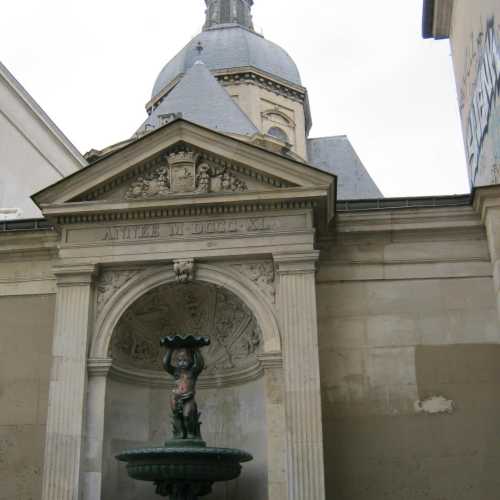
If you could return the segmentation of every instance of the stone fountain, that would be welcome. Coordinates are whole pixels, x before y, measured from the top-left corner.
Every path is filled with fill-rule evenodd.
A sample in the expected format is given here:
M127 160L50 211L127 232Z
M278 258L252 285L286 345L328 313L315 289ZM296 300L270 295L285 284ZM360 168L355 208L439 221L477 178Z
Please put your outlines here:
M163 362L165 370L175 378L175 387L171 395L172 426L173 438L165 442L164 447L138 449L126 451L116 457L119 461L126 462L128 475L135 480L154 482L157 494L165 497L169 496L171 500L195 500L200 497L210 494L214 483L228 481L238 478L241 472L241 463L250 461L254 458L248 453L236 449L207 447L201 436L200 415L195 398L196 381L206 365L200 349L210 344L210 339L206 337L184 336L173 336L161 338L161 345L167 349Z

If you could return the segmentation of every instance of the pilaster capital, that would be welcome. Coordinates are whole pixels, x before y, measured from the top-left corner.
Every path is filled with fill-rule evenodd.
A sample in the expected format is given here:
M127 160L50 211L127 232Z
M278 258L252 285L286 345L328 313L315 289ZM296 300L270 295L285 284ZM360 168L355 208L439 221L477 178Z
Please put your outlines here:
M319 257L319 251L313 251L297 253L282 253L274 254L273 258L277 268L277 273L280 275L314 273L316 270L316 263Z
M74 266L66 265L59 265L53 266L52 271L56 278L58 286L88 286L92 284L97 274L97 266L92 264L90 265L78 265Z
M269 353L264 353L257 355L257 357L264 370L282 368L283 366L283 358L281 352L267 352Z
M498 211L500 208L500 185L492 185L494 186L475 187L473 194L473 206L476 211L481 217L482 222L485 223L489 213L493 210Z
M112 363L112 358L88 358L87 364L88 372L90 376L97 376L106 377L111 369Z

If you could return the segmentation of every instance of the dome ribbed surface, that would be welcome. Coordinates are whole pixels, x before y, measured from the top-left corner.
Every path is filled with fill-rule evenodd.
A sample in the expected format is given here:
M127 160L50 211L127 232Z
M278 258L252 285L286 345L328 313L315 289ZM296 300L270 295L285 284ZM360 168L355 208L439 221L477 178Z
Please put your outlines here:
M152 97L159 95L161 91L179 75L187 72L197 60L202 60L209 70L220 70L250 66L293 84L301 85L300 74L295 63L285 50L255 33L237 25L226 25L204 31L197 36L180 51L162 70L154 86ZM201 53L196 49L200 42L203 49Z

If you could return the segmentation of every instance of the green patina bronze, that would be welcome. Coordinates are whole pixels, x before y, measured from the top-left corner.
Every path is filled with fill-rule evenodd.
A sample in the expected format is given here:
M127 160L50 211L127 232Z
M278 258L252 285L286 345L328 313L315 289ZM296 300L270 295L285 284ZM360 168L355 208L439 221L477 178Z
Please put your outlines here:
M228 481L238 478L241 472L241 463L251 461L254 457L243 451L235 449L207 447L201 436L200 415L195 397L197 380L206 365L199 349L210 344L210 339L206 337L184 336L173 336L161 338L161 345L167 349L163 362L165 370L174 377L176 385L171 397L172 425L173 439L166 441L165 446L158 448L148 448L126 451L116 457L119 461L126 462L128 475L133 479L155 483L157 495L169 496L171 500L195 500L200 497L210 494L214 483Z

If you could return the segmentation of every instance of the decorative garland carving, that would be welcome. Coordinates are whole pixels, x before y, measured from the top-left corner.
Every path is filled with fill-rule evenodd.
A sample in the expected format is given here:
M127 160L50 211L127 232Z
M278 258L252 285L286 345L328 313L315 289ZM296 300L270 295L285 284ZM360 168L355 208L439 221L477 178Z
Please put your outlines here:
M100 276L96 286L97 294L97 312L100 313L104 307L118 290L135 276L140 271L136 270L115 270L111 271L104 271Z
M72 200L77 202L103 200L133 200L154 199L168 196L174 193L186 193L235 192L248 190L247 182L261 184L270 188L278 188L293 187L293 184L271 175L264 174L249 167L235 162L230 161L204 150L199 149L187 144L173 146L148 160L128 169L110 180L86 192ZM194 174L185 176L190 173Z
M149 172L139 175L130 185L124 196L126 200L162 198L170 194L195 193L240 192L248 189L246 183L241 179L228 167L209 163L205 161L196 165L201 156L189 151L179 151L162 158L161 164L152 168Z
M233 294L225 289L209 284L192 282L181 286L169 284L156 288L139 299L127 310L118 323L111 344L111 354L117 366L148 371L162 371L160 341L160 337L183 333L210 337L212 343L204 352L207 366L206 376L211 377L237 374L259 366L258 355L262 341L261 332L250 310Z
M258 262L254 263L239 264L232 266L235 268L249 279L275 304L276 293L275 282L275 273L274 264L271 262Z
M124 197L129 200L138 199L151 199L164 196L170 193L170 184L167 165L161 165L145 176L139 176L131 183L129 188Z

